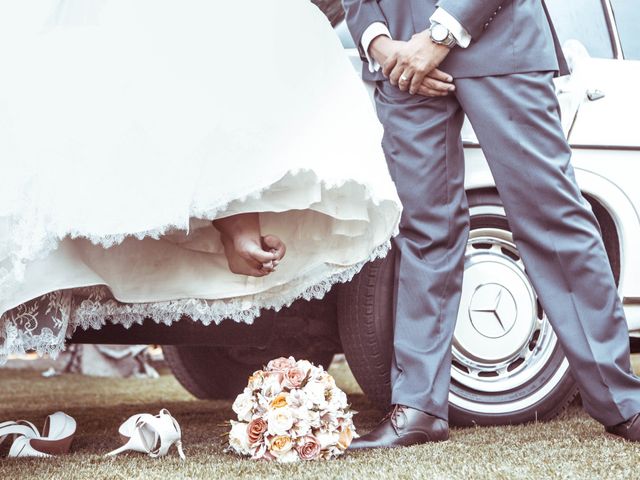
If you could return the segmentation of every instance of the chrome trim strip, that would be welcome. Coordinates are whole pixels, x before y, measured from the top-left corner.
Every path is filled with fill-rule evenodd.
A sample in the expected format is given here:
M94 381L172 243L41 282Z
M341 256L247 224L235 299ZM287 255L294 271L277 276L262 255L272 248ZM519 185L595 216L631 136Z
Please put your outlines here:
M630 146L608 145L600 145L578 144L569 144L573 150L602 150L625 151L640 151L640 146ZM477 143L469 141L463 141L463 147L466 149L481 149L481 146Z
M571 148L575 150L578 149L585 150L605 150L628 151L640 151L640 146L630 146L608 145L600 145L578 144L570 144Z
M610 0L602 0L602 5L605 12L605 16L611 39L615 58L620 60L624 59L622 47L617 26L615 22L615 17L613 9Z

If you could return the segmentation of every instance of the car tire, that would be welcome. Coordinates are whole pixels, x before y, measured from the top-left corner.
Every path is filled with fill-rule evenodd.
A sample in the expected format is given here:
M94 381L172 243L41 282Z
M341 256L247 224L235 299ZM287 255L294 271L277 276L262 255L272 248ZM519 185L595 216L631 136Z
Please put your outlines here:
M578 391L563 352L529 281L514 243L500 198L494 191L476 191L468 194L470 208L471 226L465 261L465 277L461 305L453 341L452 378L449 399L450 423L457 425L487 424L496 425L550 419L562 412L576 396ZM390 400L389 367L391 363L392 329L393 255L370 264L341 292L338 303L340 334L347 359L355 377L372 402L382 409L388 408ZM503 324L490 325L491 332L474 324L474 318L491 313L482 308L472 309L472 304L486 292L487 296L502 293L507 301L508 330L493 332Z
M297 358L305 358L317 365L321 365L327 369L331 363L334 354L329 351L316 352L306 357L303 352L292 352L253 347L239 348L232 348L212 346L176 346L164 345L163 352L166 360L173 374L180 384L195 397L202 399L232 399L242 392L246 385L248 377L254 372L262 368L270 360L277 357L293 355Z
M354 376L369 400L382 410L389 408L391 397L390 372L393 334L392 318L394 275L394 264L395 252L393 248L386 257L366 264L358 275L340 290L337 301L339 334L346 360Z

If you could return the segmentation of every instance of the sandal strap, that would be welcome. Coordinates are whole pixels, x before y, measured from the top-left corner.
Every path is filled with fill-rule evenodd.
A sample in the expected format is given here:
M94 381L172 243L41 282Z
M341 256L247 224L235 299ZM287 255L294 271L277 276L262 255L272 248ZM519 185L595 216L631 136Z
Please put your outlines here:
M42 437L57 438L64 435L65 436L74 435L76 431L77 425L75 419L63 412L59 411L47 416L44 424Z
M51 457L51 455L39 451L34 448L31 444L31 439L24 436L20 436L13 443L10 449L8 456L12 458L19 457L37 457L42 458Z
M154 417L149 414L137 414L128 418L119 428L119 432L122 437L127 438L126 443L118 448L106 454L106 456L114 456L127 451L134 451L149 454L157 441L157 437L154 432L154 440L150 446L144 432L144 427L149 419Z
M0 445L11 435L14 439L20 436L23 436L27 438L34 438L39 437L39 433L36 427L29 422L21 420L17 422L4 422L0 424Z
M154 451L150 453L150 456L155 457L165 456L172 445L176 444L180 458L185 461L185 456L182 448L181 435L181 430L179 424L167 409L163 409L151 420L152 426L160 440L160 445L156 445Z
M30 431L30 433L21 433L25 435L38 437L40 434L38 428L32 423L28 421L24 420L20 420L16 421L9 421L0 423L0 431L8 431L8 429L14 428L28 432Z

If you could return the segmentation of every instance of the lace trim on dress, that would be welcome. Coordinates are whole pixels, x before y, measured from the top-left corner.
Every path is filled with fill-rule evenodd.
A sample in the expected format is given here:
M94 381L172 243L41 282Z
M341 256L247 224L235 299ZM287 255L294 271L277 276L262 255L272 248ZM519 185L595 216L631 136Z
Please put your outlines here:
M333 285L350 281L362 268L369 261L386 256L390 248L389 241L374 250L369 259L322 278L309 280L303 283L302 278L289 282L297 287L290 287L286 294L274 294L268 291L242 298L219 300L187 299L150 303L124 304L112 299L104 301L97 299L84 300L72 312L70 328L71 332L78 327L85 329L99 329L108 322L119 324L129 328L134 324L141 324L146 319L152 319L157 323L168 325L178 321L186 314L191 320L201 322L205 325L218 324L227 319L242 323L252 324L255 318L259 316L261 309L271 309L278 311L299 299L311 300L323 298Z
M23 354L29 351L35 351L41 356L47 354L55 358L65 348L65 340L68 334L69 319L71 315L72 292L68 290L52 292L23 304L11 310L0 317L0 324L4 327L0 331L0 365L4 363L9 355L16 354ZM48 325L44 328L42 324Z

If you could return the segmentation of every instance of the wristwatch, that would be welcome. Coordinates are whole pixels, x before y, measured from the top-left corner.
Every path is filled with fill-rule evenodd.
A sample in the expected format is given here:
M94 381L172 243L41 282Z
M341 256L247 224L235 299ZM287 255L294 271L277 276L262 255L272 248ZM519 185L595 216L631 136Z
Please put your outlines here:
M441 24L437 23L433 23L429 29L430 38L436 44L445 46L449 48L454 47L457 43L455 38L448 28Z

